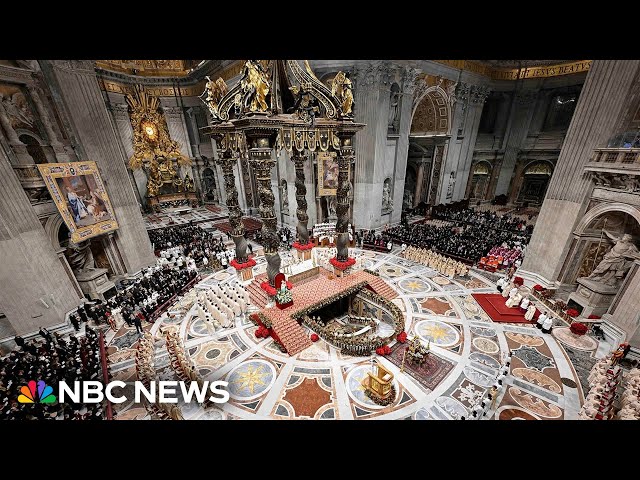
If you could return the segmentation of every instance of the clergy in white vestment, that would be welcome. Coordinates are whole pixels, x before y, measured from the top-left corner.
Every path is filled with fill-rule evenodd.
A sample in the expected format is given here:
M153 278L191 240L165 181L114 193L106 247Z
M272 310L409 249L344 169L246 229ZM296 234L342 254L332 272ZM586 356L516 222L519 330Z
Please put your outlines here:
M529 306L530 301L528 297L524 297L521 302L520 304L520 308L523 313L526 312Z
M540 314L537 320L537 328L542 328L543 323L548 317L546 314L546 312L544 312Z
M525 319L529 321L532 321L534 317L536 309L535 305L530 303L524 316Z

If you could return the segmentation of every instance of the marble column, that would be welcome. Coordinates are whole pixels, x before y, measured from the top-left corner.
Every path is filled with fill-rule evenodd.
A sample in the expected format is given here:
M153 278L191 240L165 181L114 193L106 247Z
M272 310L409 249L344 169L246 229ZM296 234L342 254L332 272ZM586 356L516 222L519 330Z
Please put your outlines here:
M261 130L250 130L245 132L249 146L249 156L253 166L258 186L258 192L260 199L260 212L263 225L261 231L267 266L267 273L269 284L275 288L274 280L280 270L281 260L278 251L279 239L276 232L277 222L274 207L275 198L271 185L271 172L275 164L272 153L272 138L276 132Z
M414 202L413 207L415 207L419 204L421 199L424 179L424 172L425 168L424 163L421 159L418 168L414 197Z
M416 81L419 74L418 70L414 68L406 67L402 73L402 83L399 110L398 133L394 168L393 209L391 216L391 225L400 222L401 218L409 148L409 139L413 110L413 98L416 88Z
M337 241L336 239L337 252L336 257L338 261L345 262L348 258L349 232L348 233L349 213L349 194L351 186L349 180L349 170L354 152L352 143L353 139L353 133L339 132L340 144L340 151L338 155L338 163L339 171L338 175L337 204L336 211L338 219L336 225Z
M501 168L496 185L495 195L499 195L508 194L519 154L523 147L534 112L532 106L536 100L539 91L523 90L515 94L514 105L511 114L510 124L504 146L504 154Z
M114 236L119 251L129 273L137 272L142 268L155 263L156 259L153 253L135 192L129 178L126 158L122 144L118 140L114 124L108 111L97 79L93 61L62 60L60 61L45 61L52 66L48 70L52 78L48 85L58 94L53 96L62 103L69 115L72 130L81 145L82 160L95 160L99 168L112 204L119 227Z
M603 315L603 321L610 323L623 330L626 335L626 339L632 347L640 348L640 312L638 306L638 300L640 297L640 260L635 260L625 278L616 297L614 299L607 313Z
M0 303L8 324L5 330L7 336L15 334L22 335L34 333L41 327L50 327L64 322L64 314L78 304L80 296L76 291L36 214L11 165L6 150L0 145L0 229Z
M307 202L306 199L307 189L305 185L305 181L304 166L307 159L304 153L294 152L292 159L295 165L295 172L296 176L295 185L296 193L295 191L297 206L296 213L298 221L296 229L298 238L296 239L301 245L305 245L309 242L308 227Z
M225 183L226 197L226 204L229 210L229 221L232 228L231 234L235 245L235 257L238 263L245 263L247 260L247 243L244 237L245 231L242 219L242 212L238 203L238 192L236 188L236 184L234 172L234 167L238 160L232 156L231 152L227 150L222 153L218 160L218 163L222 169Z
M584 165L590 161L595 148L606 146L607 141L617 132L617 122L624 113L629 101L630 92L640 69L640 60L595 60L588 74L569 127L530 243L520 272L537 283L547 286L555 285L569 249L574 228L585 213L592 188L592 180L583 173Z
M445 150L448 144L448 140L444 145L434 145L433 162L429 193L427 203L434 205L438 204L438 198L440 198L441 188L441 179L444 166L443 159L445 156Z
M366 124L366 127L355 135L355 165L353 221L356 228L369 229L379 225L381 221L379 208L375 209L370 206L381 204L384 175L383 167L387 150L388 115L390 99L389 88L391 67L387 62L378 61L359 66L353 73L352 78L354 86L355 105L354 112L356 122Z

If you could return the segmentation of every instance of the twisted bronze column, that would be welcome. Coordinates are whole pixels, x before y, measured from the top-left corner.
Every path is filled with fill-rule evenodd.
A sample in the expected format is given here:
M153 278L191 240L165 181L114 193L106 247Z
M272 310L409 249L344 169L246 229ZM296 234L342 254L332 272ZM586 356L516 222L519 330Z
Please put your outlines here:
M306 158L302 153L296 153L292 158L295 165L296 178L295 182L296 192L297 209L296 211L298 222L297 227L298 241L301 245L305 245L309 242L308 227L308 221L306 195L307 191L305 184L304 165Z
M249 157L255 171L260 201L259 210L263 224L261 231L265 255L267 263L267 274L270 286L274 286L275 276L279 273L281 261L278 251L279 240L276 232L277 222L274 207L275 197L271 188L271 169L275 166L275 162L272 158L271 137L273 132L262 130L247 131L246 135L249 143Z
M352 141L353 133L349 132L340 132L339 134L341 147L338 156L338 164L339 170L338 175L337 202L336 213L338 218L336 223L337 243L336 241L337 250L336 259L341 262L345 262L348 258L348 254L349 234L348 230L349 216L349 194L351 187L349 180L349 171L351 162L354 152Z
M224 151L218 162L222 169L225 182L226 197L226 201L229 212L229 221L232 228L231 234L235 245L235 258L238 263L245 263L247 260L247 243L244 236L245 230L242 221L242 213L238 203L238 193L235 184L235 179L233 167L237 159L233 157L231 151Z

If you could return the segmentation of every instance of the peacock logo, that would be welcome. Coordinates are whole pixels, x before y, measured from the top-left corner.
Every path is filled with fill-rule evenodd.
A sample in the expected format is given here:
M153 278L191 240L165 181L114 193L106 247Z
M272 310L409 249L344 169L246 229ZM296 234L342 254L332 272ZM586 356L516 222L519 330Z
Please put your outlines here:
M27 385L20 388L20 394L18 397L18 403L40 403L49 404L57 401L56 397L53 393L53 388L41 380L38 381L30 380ZM36 395L36 390L37 392L37 398Z

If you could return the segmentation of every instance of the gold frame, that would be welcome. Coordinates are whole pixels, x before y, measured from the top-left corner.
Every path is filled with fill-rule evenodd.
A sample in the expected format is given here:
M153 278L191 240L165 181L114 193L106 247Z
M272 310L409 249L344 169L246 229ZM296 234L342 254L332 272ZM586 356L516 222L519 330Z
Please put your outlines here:
M119 228L117 220L98 168L95 161L86 161L82 162L56 163L37 164L38 168L44 180L48 190L58 210L71 234L71 241L77 243L102 234L113 231ZM68 206L68 202L57 181L58 178L70 178L87 175L92 176L96 186L96 192L101 198L110 217L110 220L99 221L91 225L83 226L77 226Z
M321 151L317 153L318 188L319 196L333 196L337 195L337 188L333 189L325 188L323 183L324 175L324 159L332 158L335 163L336 171L337 172L339 168L338 166L337 153L332 151L325 152ZM337 183L337 177L336 175L336 185Z

